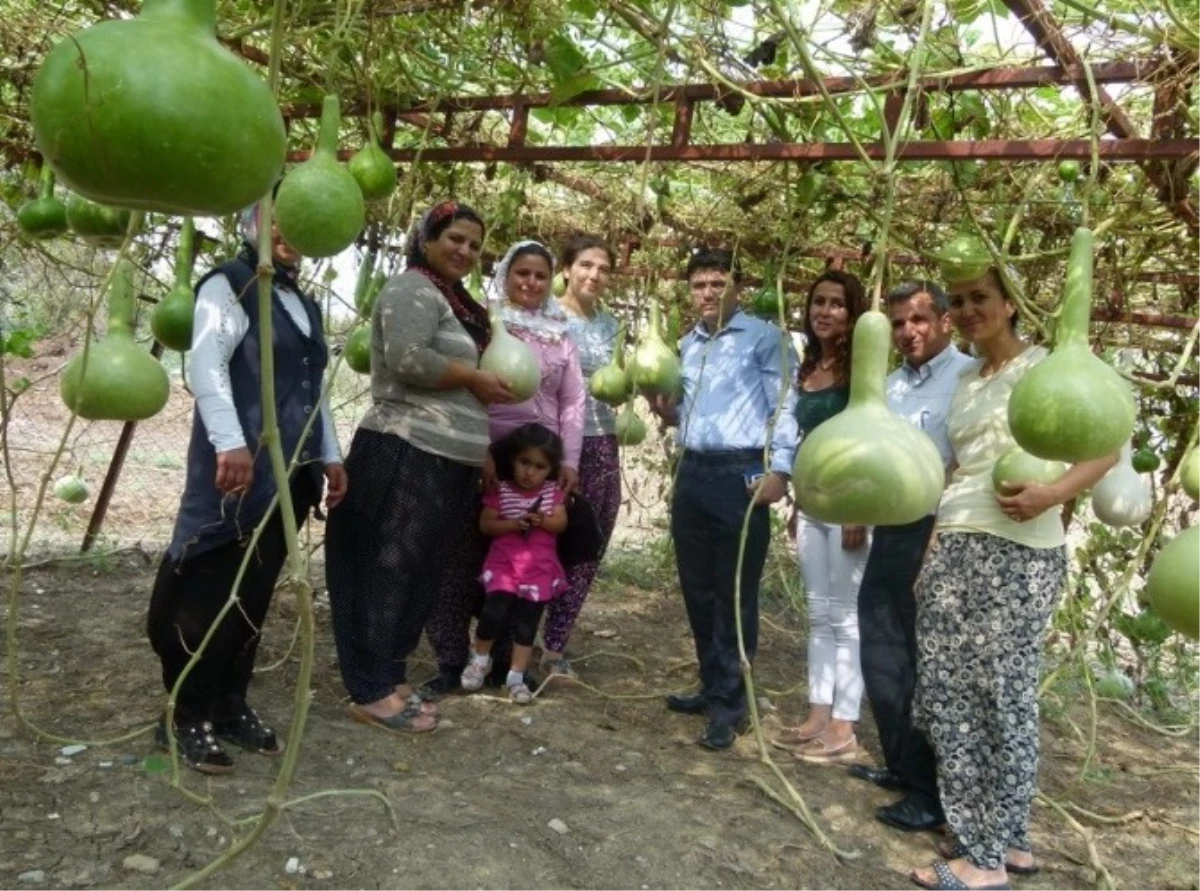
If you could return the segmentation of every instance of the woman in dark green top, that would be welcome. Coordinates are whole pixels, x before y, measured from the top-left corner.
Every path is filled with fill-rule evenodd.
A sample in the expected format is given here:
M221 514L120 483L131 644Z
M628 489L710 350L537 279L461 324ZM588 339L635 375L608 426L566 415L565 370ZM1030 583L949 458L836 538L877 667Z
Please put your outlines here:
M809 713L802 725L784 730L776 741L794 748L797 758L821 764L849 760L858 753L854 729L863 692L857 617L857 594L869 548L866 527L832 525L801 516L797 535L801 573L807 599L809 618L808 663ZM799 370L797 416L801 439L848 405L851 337L854 324L867 305L863 287L854 275L831 269L816 279L807 298L804 328L806 348Z

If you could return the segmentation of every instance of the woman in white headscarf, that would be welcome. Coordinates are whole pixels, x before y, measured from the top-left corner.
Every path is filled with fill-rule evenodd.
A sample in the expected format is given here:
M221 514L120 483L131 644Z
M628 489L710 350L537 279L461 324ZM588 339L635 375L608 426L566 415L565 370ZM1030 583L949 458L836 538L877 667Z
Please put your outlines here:
M523 424L538 423L555 432L563 441L565 455L559 481L561 488L568 494L576 488L583 435L586 390L576 345L568 335L568 317L550 296L554 265L550 251L537 241L521 241L511 246L496 269L489 293L493 311L499 312L508 332L528 344L538 359L541 376L538 391L525 402L488 405L489 436L493 444ZM426 630L438 659L438 675L426 688L436 694L457 688L470 654L470 621L481 592L478 580L484 548L476 523L464 531L459 558L447 574ZM499 651L493 653L493 678L498 684L506 682L507 661ZM495 472L489 455L483 471L484 487L495 485Z

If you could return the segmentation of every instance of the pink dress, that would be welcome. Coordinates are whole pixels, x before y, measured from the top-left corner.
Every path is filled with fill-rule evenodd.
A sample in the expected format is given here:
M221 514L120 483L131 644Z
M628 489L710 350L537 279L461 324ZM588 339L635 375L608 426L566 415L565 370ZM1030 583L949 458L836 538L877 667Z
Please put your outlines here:
M487 594L508 593L533 602L547 602L558 596L566 588L565 573L557 554L557 536L535 526L526 532L507 533L493 538L480 577ZM555 481L548 479L539 490L528 494L510 482L501 481L497 490L484 493L483 506L496 510L502 519L516 519L533 510L536 502L538 512L548 515L563 502L563 496Z

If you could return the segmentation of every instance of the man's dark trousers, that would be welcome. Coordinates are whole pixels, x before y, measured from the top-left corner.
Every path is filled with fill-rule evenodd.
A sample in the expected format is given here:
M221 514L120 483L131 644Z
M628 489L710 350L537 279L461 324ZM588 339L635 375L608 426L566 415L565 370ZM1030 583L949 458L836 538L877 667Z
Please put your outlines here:
M936 757L924 735L912 723L912 703L916 679L917 652L915 630L916 604L913 589L935 523L933 515L907 525L876 527L858 598L862 667L866 690L879 735L886 766L913 792L937 804Z
M684 451L677 475L671 510L671 529L681 587L696 648L703 694L708 701L707 717L712 723L735 725L745 717L747 708L740 664L734 600L741 535L751 497L746 486L746 475L762 471L762 449L721 452ZM741 570L740 609L745 651L752 661L758 641L758 592L769 540L769 511L764 505L752 509Z

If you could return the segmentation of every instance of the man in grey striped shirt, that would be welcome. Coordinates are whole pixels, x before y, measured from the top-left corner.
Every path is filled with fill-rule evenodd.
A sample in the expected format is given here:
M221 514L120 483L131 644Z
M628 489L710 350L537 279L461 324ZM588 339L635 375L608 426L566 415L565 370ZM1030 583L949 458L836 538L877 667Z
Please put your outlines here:
M877 817L886 824L908 831L933 829L945 821L937 793L936 762L932 747L912 722L911 707L916 676L915 605L913 587L935 522L932 515L904 526L876 527L859 594L858 606L864 681L881 742L886 767L881 769L862 764L850 767L855 776L905 794L901 801L877 809ZM948 298L942 288L926 280L900 284L886 296L895 344L905 360L887 379L886 392L889 409L926 432L937 446L948 469L954 460L947 432L947 417L960 372L973 361L952 345Z

